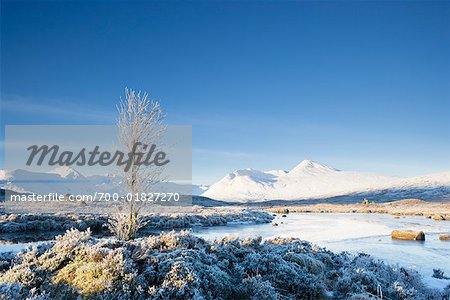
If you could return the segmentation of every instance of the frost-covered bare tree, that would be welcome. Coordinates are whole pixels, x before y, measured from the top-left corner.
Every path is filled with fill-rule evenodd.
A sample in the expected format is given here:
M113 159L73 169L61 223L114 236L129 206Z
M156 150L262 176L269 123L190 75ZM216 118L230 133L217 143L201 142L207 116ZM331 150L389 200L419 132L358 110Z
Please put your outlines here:
M121 98L117 107L119 115L117 124L119 131L119 142L127 153L133 153L130 166L121 168L122 176L125 181L127 189L127 194L126 201L127 211L126 215L119 216L115 219L110 221L110 228L119 238L127 240L134 239L138 230L143 225L139 214L140 208L138 197L142 197L141 194L150 192L153 185L161 180L162 168L154 165L143 165L138 162L143 159L137 154L149 151L148 147L157 144L166 127L163 123L165 116L159 103L150 99L148 93L125 88L125 98Z

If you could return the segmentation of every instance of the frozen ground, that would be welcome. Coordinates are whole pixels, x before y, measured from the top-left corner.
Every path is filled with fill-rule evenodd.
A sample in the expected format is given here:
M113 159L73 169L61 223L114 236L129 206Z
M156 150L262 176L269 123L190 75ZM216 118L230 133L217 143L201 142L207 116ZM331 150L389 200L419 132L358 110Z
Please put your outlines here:
M398 216L402 215L429 216L433 217L436 215L447 217L450 219L450 202L428 202L416 199L406 199L404 200L389 202L376 202L378 203L371 202L367 204L361 203L343 204L339 204L339 202L331 203L324 203L293 205L286 205L268 208L263 206L260 207L272 212L276 212L280 210L287 209L291 212L330 213L375 213L396 215Z
M264 239L270 239L276 237L293 237L309 241L332 251L347 251L353 253L364 252L392 264L398 264L404 267L413 269L418 271L429 285L433 287L442 288L450 284L449 280L431 278L434 269L441 268L448 277L450 273L450 241L440 241L438 237L439 233L450 233L450 221L435 221L424 217L406 216L397 219L390 215L379 214L332 213L322 214L292 213L284 217L277 215L273 222L279 225L264 224L249 226L238 225L234 226L223 226L211 228L195 228L195 234L207 239L215 239L230 235L241 237L249 237L260 236ZM426 235L426 242L406 241L393 241L390 236L391 230L405 228L424 231Z
M106 225L110 215L86 214L60 214L0 214L0 243L6 244L11 243L33 242L52 239L56 235L64 233L68 229L74 228L85 231L88 227L97 236L110 235ZM147 224L140 232L143 236L156 233L161 230L165 230L189 228L193 226L215 226L231 224L247 224L270 223L274 217L269 213L262 211L251 210L240 207L216 208L209 208L193 207L190 212L163 214L156 214L142 215L143 219ZM6 247L0 245L0 252Z
M207 208L195 206L190 213L183 213L160 216L151 216L154 229L193 228L193 234L210 240L231 235L246 237L262 236L264 240L280 236L299 238L313 243L335 252L346 251L355 254L361 252L367 253L386 262L418 271L429 287L442 289L450 284L449 280L432 278L433 269L441 268L446 276L450 276L450 265L447 260L450 255L450 243L438 240L438 233L450 233L450 221L437 221L420 216L394 216L386 213L401 214L431 214L442 213L448 216L448 204L438 203L430 203L414 200L406 200L392 203L369 205L331 205L314 206L316 211L341 211L342 213L291 213L284 217L279 213L272 222L279 226L270 225L271 216L261 212L253 212L242 207L225 207ZM0 222L0 228L6 229L15 235L23 229L31 228L40 229L42 224L57 228L63 223L70 227L74 224L82 225L79 229L85 229L88 224L79 216L71 216L76 218L68 221L66 217L56 215L54 220L46 217L42 220L34 215L19 215ZM426 234L426 242L392 241L390 237L391 230L401 228L423 230ZM30 244L1 244L0 252L19 251ZM357 206L366 211L381 212L386 214L375 214L343 213L353 210ZM93 224L101 223L105 220L94 218ZM284 206L273 209L284 209ZM291 211L297 207L290 207ZM254 223L269 222L265 224Z
M417 272L387 265L365 254L351 255L344 253L334 253L300 240L278 238L262 242L261 238L237 239L229 238L213 241L206 241L187 232L162 234L130 242L123 242L112 239L93 239L88 232L72 230L54 241L13 257L9 256L0 257L0 299L38 299L42 300L57 299L134 299L258 299L262 300L295 299L350 299L354 300L369 299L394 299L402 300L443 299L449 295L449 290L438 291L427 288L420 279Z

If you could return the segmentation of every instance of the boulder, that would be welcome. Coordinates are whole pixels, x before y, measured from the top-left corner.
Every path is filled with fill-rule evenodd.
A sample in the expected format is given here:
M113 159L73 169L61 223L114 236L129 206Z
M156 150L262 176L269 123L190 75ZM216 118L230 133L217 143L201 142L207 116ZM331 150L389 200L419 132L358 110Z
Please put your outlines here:
M443 215L439 215L438 214L434 215L433 219L437 221L445 221L446 219Z
M424 241L425 239L425 235L423 231L402 230L401 230L393 230L391 234L391 238L393 239L404 240L411 240Z
M439 237L440 240L443 241L450 241L450 234L440 234Z
M287 208L279 208L275 210L276 213L281 214L289 214L289 209Z

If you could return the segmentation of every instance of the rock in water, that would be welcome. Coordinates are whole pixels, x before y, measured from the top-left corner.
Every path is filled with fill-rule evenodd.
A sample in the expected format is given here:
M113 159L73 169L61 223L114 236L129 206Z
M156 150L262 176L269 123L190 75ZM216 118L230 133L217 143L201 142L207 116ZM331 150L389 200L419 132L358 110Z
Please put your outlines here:
M446 219L443 215L439 215L438 214L434 215L434 220L439 221L445 221Z
M440 234L439 237L440 240L445 241L450 241L450 234Z
M411 240L424 241L425 239L425 235L423 231L402 230L401 230L393 230L391 234L391 238L393 239L404 240Z
M289 209L287 208L278 208L273 211L279 214L289 214Z

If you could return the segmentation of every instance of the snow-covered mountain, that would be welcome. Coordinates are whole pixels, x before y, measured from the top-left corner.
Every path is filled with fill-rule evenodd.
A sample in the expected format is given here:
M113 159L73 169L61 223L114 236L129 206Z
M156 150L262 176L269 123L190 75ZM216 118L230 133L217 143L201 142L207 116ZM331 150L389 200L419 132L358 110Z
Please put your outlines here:
M0 173L0 181L2 188L16 192L22 193L31 192L38 194L60 193L63 194L69 193L70 194L76 193L91 194L93 190L90 188L94 187L86 183L87 179L74 169L69 168L66 170L60 169L61 175L57 170L49 172L35 172L19 169L8 171L4 171Z
M77 179L84 178L84 177L81 173L74 169L70 167L64 166L60 166L62 167L58 167L48 172L48 173L57 174L63 178L70 179Z
M450 199L450 172L441 173L409 178L403 178L364 173L337 170L322 164L308 160L304 160L290 171L279 170L261 171L251 169L239 170L229 174L219 181L211 186L178 184L170 182L161 183L154 188L160 192L179 192L183 194L201 195L216 200L221 200L231 202L260 202L270 200L294 200L317 199L354 196L359 200L365 197L373 197L385 201L412 197L426 200L437 199ZM54 193L63 194L93 194L97 192L110 193L123 192L124 183L122 177L115 175L105 175L85 176L73 168L67 167L61 167L47 172L32 172L20 169L9 171L0 170L0 187L14 192L44 194Z
M397 177L337 170L316 162L308 160L304 160L290 171L274 170L264 172L251 169L239 170L229 174L209 188L202 196L218 200L246 202L256 202L270 200L295 200L325 198L362 193L394 191L413 189L439 189L441 193L443 188L447 188L443 192L450 194L450 172L404 179Z
M124 181L120 176L108 174L104 175L85 176L73 168L64 166L59 167L47 172L35 172L19 169L8 171L0 170L0 187L7 190L20 193L26 193L47 194L51 193L81 195L91 195L96 192L107 193L123 193L124 189ZM179 184L170 182L161 182L154 187L154 190L161 193L165 192L185 194L200 195L209 187L200 185Z

